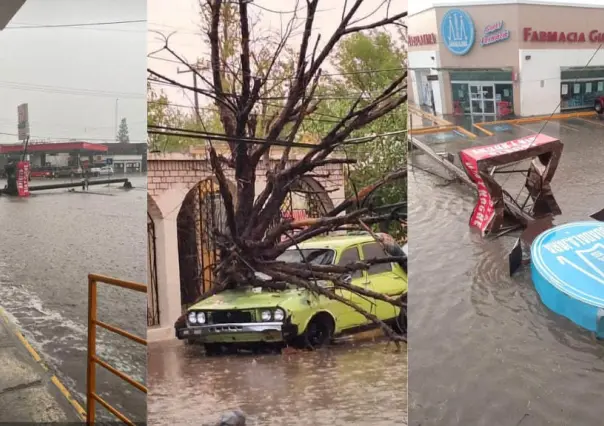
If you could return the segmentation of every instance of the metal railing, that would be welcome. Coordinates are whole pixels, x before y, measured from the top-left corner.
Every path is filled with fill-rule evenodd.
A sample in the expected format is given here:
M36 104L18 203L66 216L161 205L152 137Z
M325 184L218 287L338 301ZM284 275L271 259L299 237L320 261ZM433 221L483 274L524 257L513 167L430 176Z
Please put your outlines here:
M89 286L88 321L88 347L87 370L87 406L86 421L88 425L93 425L95 421L95 410L97 402L123 422L129 425L134 426L134 423L123 414L98 395L95 391L96 387L96 365L99 365L123 380L146 394L148 388L112 366L98 357L96 353L96 336L97 326L100 327L143 345L147 345L147 340L114 326L106 323L97 319L97 284L102 283L132 290L143 293L147 293L147 287L146 285L93 274L89 274L88 279Z

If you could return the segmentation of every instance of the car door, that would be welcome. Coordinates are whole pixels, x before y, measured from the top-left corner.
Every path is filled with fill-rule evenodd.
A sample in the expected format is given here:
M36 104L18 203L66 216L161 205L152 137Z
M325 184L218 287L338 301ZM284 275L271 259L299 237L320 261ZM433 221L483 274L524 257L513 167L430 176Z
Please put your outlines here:
M366 322L366 318L352 307L339 303L340 317L341 319L339 320L341 329L348 329L360 326ZM360 261L360 256L359 247L356 245L344 249L337 260L337 265L344 265ZM341 296L354 303L360 304L363 308L368 308L369 304L365 301L360 301L358 297L350 291L342 289L338 292ZM359 270L352 275L350 283L353 285L362 287L366 280L363 271Z
M385 295L392 296L397 296L406 291L407 286L406 277L399 265L392 263L381 263L370 266L366 273L366 280L365 284L366 288ZM391 304L387 302L371 299L373 303L372 312L383 320L391 319L396 317L398 313L398 309ZM381 244L374 242L362 244L362 256L363 260L376 259L381 259L389 256L384 250Z

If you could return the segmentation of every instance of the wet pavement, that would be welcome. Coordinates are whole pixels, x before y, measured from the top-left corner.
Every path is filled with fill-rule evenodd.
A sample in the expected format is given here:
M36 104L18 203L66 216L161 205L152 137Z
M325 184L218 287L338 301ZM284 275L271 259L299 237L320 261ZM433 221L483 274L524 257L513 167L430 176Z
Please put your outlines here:
M223 412L239 408L248 414L248 425L289 425L293 426L356 425L379 426L407 425L407 363L406 348L397 351L393 345L386 346L386 342L346 343L314 352L299 352L288 354L205 357L200 346L171 341L151 345L149 349L148 378L150 389L148 404L150 425L176 424L181 425L213 424Z
M531 282L528 267L510 279L506 255L514 244L514 237L503 237L493 241L484 241L470 232L468 221L476 201L471 191L456 183L450 183L435 176L447 174L424 155L416 153L411 160L415 166L409 178L410 283L410 301L409 362L412 367L409 376L409 424L413 426L446 425L506 426L559 425L599 425L604 417L604 344L566 319L551 312L542 304ZM561 162L552 181L552 190L564 214L555 220L556 224L586 219L604 206L604 122L596 120L574 119L548 124L543 133L560 138L565 145ZM539 131L544 123L530 123L496 132L494 137L455 141L432 145L436 151L457 151L462 148L518 138Z
M52 374L41 365L28 351L18 336L19 331L4 313L0 309L0 423L78 422L82 420L66 398L52 381Z
M0 304L17 323L27 338L81 404L85 406L87 326L87 274L96 273L139 282L146 282L146 211L146 176L136 176L131 179L135 189L126 192L116 186L91 186L89 193L71 193L64 189L34 193L27 199L0 196ZM146 333L146 295L99 285L99 319L142 336ZM146 348L100 329L98 333L98 352L101 359L141 381L146 377ZM146 403L144 395L137 390L126 385L101 367L97 367L97 393L135 420L142 421L146 419ZM102 407L96 410L100 419L113 419ZM42 180L32 180L31 186L49 182Z

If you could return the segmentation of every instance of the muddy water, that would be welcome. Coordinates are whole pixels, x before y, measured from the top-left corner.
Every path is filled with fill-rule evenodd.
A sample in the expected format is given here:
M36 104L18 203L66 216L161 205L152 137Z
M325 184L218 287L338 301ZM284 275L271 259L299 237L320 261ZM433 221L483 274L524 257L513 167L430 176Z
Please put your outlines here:
M468 221L474 204L473 194L456 184L444 184L443 180L417 169L409 179L410 208L409 219L411 257L410 262L410 302L409 361L411 368L409 378L409 424L413 426L444 425L508 426L555 425L600 425L604 416L604 345L565 319L550 312L542 305L526 270L510 279L506 257L514 242L512 236L485 243L469 233ZM565 144L562 160L551 186L563 212L555 223L584 219L604 206L604 122L587 123L580 120L549 124L544 133L560 137ZM498 134L489 140L506 140L540 130L541 123L514 128L511 134ZM413 163L442 174L441 170L422 155L415 155ZM484 141L460 142L459 146L485 143Z
M146 283L146 176L139 176L131 179L135 189L126 192L114 186L90 186L90 194L72 193L62 190L34 194L28 199L20 199L4 196L0 198L0 304L19 323L28 339L42 355L81 404L85 402L87 323L87 274L93 272ZM146 328L146 296L129 291L101 287L99 291L99 315L102 320L144 336ZM139 380L146 378L146 349L100 330L98 344L100 357ZM98 367L98 391L106 400L115 405L137 420L144 420L146 415L145 397L137 391L123 385L115 377ZM111 419L101 407L97 412L105 419ZM31 181L32 186L44 181Z
M344 344L322 351L274 355L246 355L205 358L199 346L173 342L152 345L149 350L148 379L150 390L148 401L149 425L180 424L198 425L215 422L224 411L240 408L249 415L250 425L366 425L376 426L407 425L407 383L406 350L396 352L393 346L386 347L386 343Z

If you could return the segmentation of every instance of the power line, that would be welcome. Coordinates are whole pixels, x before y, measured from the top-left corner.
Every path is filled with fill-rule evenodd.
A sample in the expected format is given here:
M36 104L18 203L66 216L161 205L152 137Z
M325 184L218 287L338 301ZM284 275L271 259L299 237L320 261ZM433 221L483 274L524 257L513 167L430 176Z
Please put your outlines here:
M168 136L179 136L193 138L213 140L229 142L239 142L253 144L290 147L311 148L317 148L319 144L292 142L281 140L268 140L264 138L238 137L231 137L227 135L211 132L195 130L190 130L167 126L162 126L148 125L149 134L163 135ZM375 138L394 136L407 133L408 129L399 130L366 136L346 139L336 144L339 145L357 144L371 141L377 139Z
M372 94L382 94L383 90L377 90L373 92L368 91L366 92L348 92L348 96L314 96L313 99L318 100L357 100L361 96L366 96L369 101ZM153 79L148 79L149 82L160 85L177 88L184 90L193 90L188 87L182 87L181 85L170 82ZM290 97L286 96L262 96L257 99L262 100L286 100ZM237 94L229 93L225 93L226 96L238 96Z
M123 98L145 98L146 94L141 93L115 92L100 90L76 88L35 84L18 82L0 81L0 88L39 92L44 93L54 93L70 95L79 95L104 97Z
M5 30L16 29L27 29L50 28L71 28L78 27L99 26L116 25L136 23L146 23L148 20L126 20L122 21L109 21L101 22L81 23L67 24L33 25L29 25L9 26L5 27Z
M237 137L230 137L227 135L210 132L191 130L166 126L162 126L148 125L148 133L150 134L170 136L177 136L196 139L201 139L214 140L228 142L240 142L252 144L289 147L310 148L317 148L316 144L303 143L295 142L291 142L280 140L269 141L261 138Z

